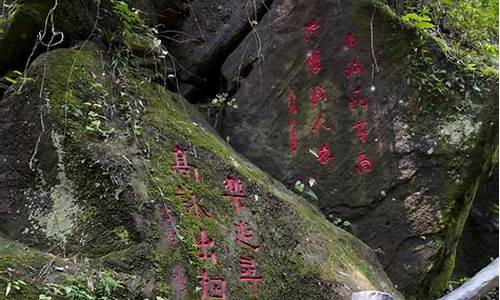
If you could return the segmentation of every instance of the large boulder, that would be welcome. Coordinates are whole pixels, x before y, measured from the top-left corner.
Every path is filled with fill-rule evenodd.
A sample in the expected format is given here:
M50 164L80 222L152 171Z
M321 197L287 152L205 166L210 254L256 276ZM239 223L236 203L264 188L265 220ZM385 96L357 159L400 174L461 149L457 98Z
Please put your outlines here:
M456 247L481 177L490 170L498 141L497 122L497 89L495 83L472 87L473 80L448 61L436 45L430 42L422 44L413 31L402 27L385 9L377 8L369 1L299 1L277 0L256 27L256 34L248 35L222 66L222 71L236 105L225 110L219 130L234 148L289 187L293 187L297 181L317 183L310 188L319 199L317 205L331 221L346 220L352 223L351 231L375 250L388 274L398 286L405 289L408 295L426 300L438 294L446 287L454 265ZM428 60L412 59L416 51Z
M134 68L122 66L120 79L111 78L111 61L103 48L89 41L84 47L55 50L42 55L31 65L28 74L30 80L6 93L0 104L0 230L6 239L14 239L40 250L67 257L89 257L91 262L120 273L121 281L127 281L128 293L120 299L153 299L157 296L172 299L196 299L224 295L226 299L253 299L255 292L262 299L349 299L353 292L365 290L381 290L402 299L384 272L372 250L350 234L328 222L314 207L237 154L207 126L189 103L143 76ZM35 250L11 251L2 240L0 251L0 265L9 270L7 283L21 279L31 287L29 297L23 294L16 299L38 299L36 291L52 294L57 287L63 292L78 290L95 296L99 274L89 271L75 283L64 282L54 286L36 276L37 269L30 269L23 258ZM47 259L43 256L34 266L46 272L54 265L66 264L55 257L50 266L43 266Z
M234 0L228 1L219 0L209 1L194 0L189 2L188 9L184 17L180 18L172 29L161 36L165 36L169 51L172 55L181 84L181 93L193 101L204 100L219 89L220 73L220 68L226 57L238 46L245 37L251 33L259 20L267 13L271 0L255 1Z

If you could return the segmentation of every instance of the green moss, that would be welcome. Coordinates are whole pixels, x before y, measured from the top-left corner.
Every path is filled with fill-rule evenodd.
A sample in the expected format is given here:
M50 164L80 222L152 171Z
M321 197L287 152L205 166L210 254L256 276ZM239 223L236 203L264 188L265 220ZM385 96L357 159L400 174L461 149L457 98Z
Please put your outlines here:
M82 210L76 230L68 241L67 252L79 252L98 259L92 261L125 272L140 272L145 278L153 277L157 280L156 293L167 298L173 291L171 276L174 266L181 265L185 267L189 278L189 299L199 298L197 278L203 268L208 268L211 276L223 275L227 280L230 296L236 299L250 298L252 293L250 286L239 281L238 255L253 255L250 250L240 247L234 240L234 226L240 219L230 201L224 198L222 183L227 176L239 176L252 196L247 202L249 222L256 224L263 250L256 254L258 269L266 278L261 287L263 297L274 299L282 293L293 300L309 296L315 299L328 299L339 284L354 289L378 289L389 290L398 296L373 255L366 246L345 232L333 226L322 217L318 211L229 148L199 117L194 108L178 96L142 77L130 67L125 67L118 87L106 78L108 60L95 44L90 44L82 49L57 50L49 54L44 96L48 99L48 119L59 134L64 134L65 168L76 188ZM171 151L176 144L188 148L190 164L198 167L201 173L201 182L179 176L171 168ZM169 248L162 244L160 221L157 210L163 204L177 217L176 228L179 240L178 248ZM200 260L195 246L201 226L214 241L218 260L217 266ZM204 199L202 204L211 214L211 218L195 216L185 209L185 199L176 193L176 187L183 187L189 195ZM90 112L97 113L108 119L100 126L108 135L88 129ZM143 129L137 134L127 119L132 116ZM128 107L138 102L144 105L145 109L137 108L132 115Z
M489 175L491 168L495 166L498 153L497 106L494 104L485 108L483 112L484 116L482 129L475 148L471 155L471 159L466 167L471 169L468 177L455 189L450 192L449 197L453 199L453 207L448 218L451 222L444 237L444 244L435 260L435 264L425 282L413 291L420 297L439 297L448 286L455 266L456 249L466 221L475 198L481 181L484 177Z

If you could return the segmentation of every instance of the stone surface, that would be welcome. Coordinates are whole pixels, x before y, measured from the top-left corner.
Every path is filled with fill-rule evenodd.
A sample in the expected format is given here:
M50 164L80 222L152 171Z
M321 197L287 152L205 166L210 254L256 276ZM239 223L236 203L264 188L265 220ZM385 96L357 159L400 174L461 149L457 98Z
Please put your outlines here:
M499 230L498 223L498 195L497 195L499 179L498 174L498 165L482 181L475 200L471 209L470 215L465 226L457 251L457 263L454 275L456 278L471 277L491 261L498 253L498 234Z
M390 17L379 10L375 10L367 1L282 1L273 1L271 9L257 26L255 35L248 35L224 63L222 71L239 108L226 108L219 130L234 148L289 187L293 187L297 180L306 183L313 179L317 183L311 188L319 199L317 204L332 221L338 218L352 223L351 231L375 250L387 272L397 285L410 293L437 293L432 286L439 285L442 290L451 273L456 245L475 192L474 181L485 173L482 163L489 164L489 154L484 154L482 146L493 154L497 134L494 129L497 109L493 101L476 97L470 109L460 110L442 104L463 102L446 96L425 94L410 83L411 67L405 58L413 52L414 33L392 24ZM352 112L348 104L358 86L369 101L366 110L359 106ZM363 153L373 162L373 172L361 174L357 169L358 156ZM346 80L344 71L355 58L365 71ZM321 70L313 75L307 61L316 50L320 51ZM310 102L316 85L321 85L326 93L326 99L315 106ZM319 34L307 42L304 34L306 26L314 21L320 25ZM323 144L327 145L335 159L323 165L318 160ZM367 141L363 144L354 126L360 120L366 120ZM293 121L297 128L297 151L290 150ZM320 112L326 126L314 133L313 126ZM296 95L297 113L289 112L290 93ZM345 49L350 32L358 43L350 49ZM373 13L374 38L372 46L370 25ZM374 67L373 53L376 58L380 72ZM493 87L491 99L497 98ZM475 162L469 162L472 157L478 158Z
M393 300L393 297L389 294L377 291L365 291L361 292L353 293L352 298L351 300Z
M183 94L193 99L203 98L207 90L213 92L219 88L219 69L225 58L233 49L237 47L244 37L252 31L252 26L256 25L259 19L267 12L267 7L273 2L269 0L259 1L253 1L236 0L224 1L220 0L208 1L195 0L187 3L188 9L185 18L180 18L175 26L174 33L166 34L167 47L176 61L179 80L187 85L183 86Z
M253 257L256 261L256 272L263 277L258 286L259 297L266 299L350 299L351 293L362 290L383 290L402 298L384 272L373 251L359 240L325 220L314 207L237 154L205 124L192 106L161 86L147 82L147 78L124 69L120 83L108 76L111 63L103 47L91 42L82 48L58 49L41 56L30 66L29 75L33 80L26 83L19 92L8 91L0 103L0 123L2 168L0 172L0 202L5 213L0 220L0 230L7 238L21 241L40 250L67 256L90 257L92 262L114 271L128 273L129 296L122 299L143 298L199 299L206 290L201 283L220 277L225 279L227 299L254 299L252 286L240 280L243 257ZM224 181L236 177L241 179L245 196L243 211L239 214L225 193ZM172 153L177 145L185 148L191 171L196 167L200 180L180 175L172 167L175 160ZM237 240L239 222L247 222L258 250L253 251ZM21 256L13 257L0 255L0 263L7 268L14 264L31 275ZM37 290L44 290L45 281L34 281L27 275L19 276ZM183 197L182 190L201 200L199 211L193 210L193 197ZM206 268L209 280L200 282ZM214 244L201 237L202 230ZM209 256L201 250L207 245ZM126 103L136 109L130 111Z

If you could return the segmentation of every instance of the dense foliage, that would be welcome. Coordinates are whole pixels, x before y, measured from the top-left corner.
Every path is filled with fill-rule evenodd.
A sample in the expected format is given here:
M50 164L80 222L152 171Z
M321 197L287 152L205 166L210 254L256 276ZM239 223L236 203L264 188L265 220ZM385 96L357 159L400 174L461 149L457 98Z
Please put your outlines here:
M412 0L408 1L394 0L382 0L387 4L401 17L404 22L413 24L417 29L429 33L437 39L446 52L454 59L469 65L470 70L474 70L482 65L484 67L497 68L498 52L498 27L499 17L498 10L499 0L493 0Z

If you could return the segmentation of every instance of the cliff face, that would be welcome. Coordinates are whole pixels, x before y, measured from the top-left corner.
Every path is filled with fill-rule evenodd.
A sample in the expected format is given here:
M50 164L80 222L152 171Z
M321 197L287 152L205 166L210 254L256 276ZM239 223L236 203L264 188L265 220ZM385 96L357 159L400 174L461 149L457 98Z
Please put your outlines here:
M386 290L399 297L370 248L348 233L330 224L309 204L237 154L211 130L183 98L148 80L138 69L120 67L120 77L113 76L110 58L101 47L92 42L81 47L55 50L41 56L31 65L25 83L6 93L1 103L1 125L2 176L0 182L2 210L1 228L8 239L19 240L40 250L68 256L90 256L93 267L116 271L126 278L134 276L135 291L127 289L128 297L147 297L158 296L176 299L198 299L212 293L224 294L228 299L251 299L254 292L262 299L349 299L352 292L367 289ZM26 280L33 274L23 263L28 254L5 246L2 265L17 270L17 276ZM29 281L33 295L46 289L44 283ZM48 259L41 253L31 250L30 255L37 255L41 262ZM219 290L208 289L218 284Z
M490 209L488 181L493 166L498 163L498 115L496 78L473 78L449 60L438 40L424 40L412 29L402 25L387 7L372 1L240 0L186 1L181 0L85 1L27 0L7 3L13 12L0 23L0 199L0 264L4 288L11 290L19 278L29 282L12 293L20 299L37 299L40 293L68 298L75 289L94 298L205 299L211 296L229 299L349 299L353 291L382 290L402 299L397 287L409 299L433 299L446 288L455 266L455 252L475 198L474 217ZM213 126L196 109L217 97ZM68 261L67 257L87 257L89 261ZM464 252L471 248L467 236L462 242ZM68 266L63 273L53 264ZM348 232L331 224L341 224Z
M340 220L350 222L353 233L374 249L392 280L410 295L423 298L438 294L447 284L453 269L456 247L480 180L484 177L495 162L494 155L497 150L497 96L496 79L476 86L476 78L464 76L459 68L446 58L439 46L433 42L422 43L422 39L412 30L402 26L384 7L368 1L343 1L339 3L328 1L284 1L275 1L258 17L247 16L253 20L248 33L221 63L220 72L230 97L235 99L236 107L231 106L218 116L217 125L219 131L235 149L292 189L297 181L317 183L311 188L318 199L316 204L332 222ZM229 30L220 19L198 17L207 45L218 40L210 34L214 31L224 35ZM215 8L212 13L238 19L235 10ZM173 53L185 58L189 45L181 44L173 47ZM186 95L196 99L196 94L187 89ZM426 58L420 61L414 57L415 52ZM204 24L210 24L209 30L204 31ZM192 17L183 24L194 23ZM208 49L199 44L195 49ZM201 70L195 75L206 76Z

